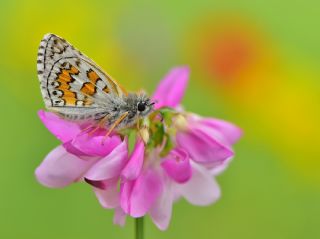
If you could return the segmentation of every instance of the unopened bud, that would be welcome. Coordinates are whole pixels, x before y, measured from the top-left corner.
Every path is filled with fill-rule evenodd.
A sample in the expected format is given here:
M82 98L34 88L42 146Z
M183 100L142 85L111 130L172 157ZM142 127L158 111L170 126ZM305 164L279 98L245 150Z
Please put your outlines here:
M149 140L149 131L148 127L144 126L139 130L139 133L144 143L147 144Z
M182 131L183 131L187 130L188 126L187 128L188 123L186 119L182 114L178 114L175 118L174 120L174 124L177 129L177 130Z

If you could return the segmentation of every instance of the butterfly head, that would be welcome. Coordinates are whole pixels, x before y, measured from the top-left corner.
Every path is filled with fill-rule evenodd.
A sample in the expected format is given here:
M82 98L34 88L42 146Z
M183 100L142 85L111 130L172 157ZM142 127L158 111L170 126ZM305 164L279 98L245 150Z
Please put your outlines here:
M151 102L150 98L145 94L141 94L137 96L136 106L137 112L141 117L145 117L146 116L153 111L155 102Z

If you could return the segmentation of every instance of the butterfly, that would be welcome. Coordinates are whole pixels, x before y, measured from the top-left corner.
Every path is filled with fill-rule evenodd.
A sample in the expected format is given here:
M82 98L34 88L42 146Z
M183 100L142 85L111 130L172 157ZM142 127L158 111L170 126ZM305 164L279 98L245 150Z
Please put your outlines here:
M38 52L37 63L37 70L41 91L46 108L67 120L82 122L90 122L104 128L109 129L108 134L113 130L120 129L133 126L141 118L148 116L153 110L154 103L150 99L145 93L129 93L106 73L94 62L89 58L76 49L64 39L54 34L46 34L41 41Z

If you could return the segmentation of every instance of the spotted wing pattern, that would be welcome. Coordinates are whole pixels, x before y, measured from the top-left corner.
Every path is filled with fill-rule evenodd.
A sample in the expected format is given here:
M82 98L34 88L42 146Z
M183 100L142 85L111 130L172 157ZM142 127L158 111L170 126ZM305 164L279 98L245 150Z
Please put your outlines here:
M65 40L53 34L46 34L40 44L38 54L37 67L41 90L44 101L47 108L51 109L64 114L82 115L91 114L91 112L99 112L106 106L110 106L114 100L121 98L123 94L127 94L122 87L113 80L110 76L105 73L90 59L77 50Z

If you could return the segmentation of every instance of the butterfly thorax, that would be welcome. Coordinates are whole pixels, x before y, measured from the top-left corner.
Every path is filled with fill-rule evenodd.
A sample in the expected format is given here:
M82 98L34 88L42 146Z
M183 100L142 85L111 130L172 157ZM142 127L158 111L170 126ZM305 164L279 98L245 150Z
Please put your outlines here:
M106 126L107 128L115 123L121 116L126 115L126 116L122 121L117 127L118 129L132 126L136 123L138 119L143 118L147 116L152 112L153 108L153 103L151 103L149 98L144 94L130 93L126 96L123 96L122 99L117 101L112 104L107 104L114 106L110 109L108 106L105 113L106 121Z

